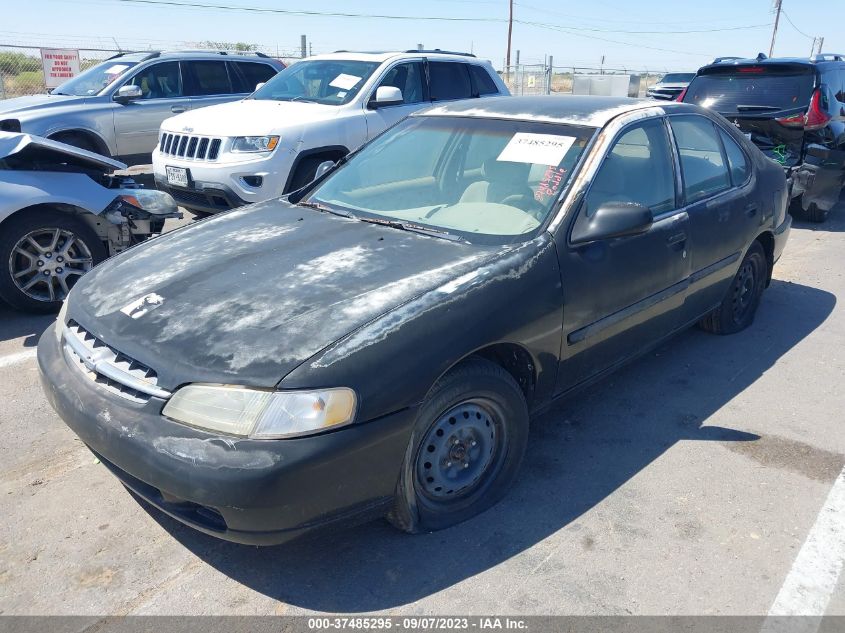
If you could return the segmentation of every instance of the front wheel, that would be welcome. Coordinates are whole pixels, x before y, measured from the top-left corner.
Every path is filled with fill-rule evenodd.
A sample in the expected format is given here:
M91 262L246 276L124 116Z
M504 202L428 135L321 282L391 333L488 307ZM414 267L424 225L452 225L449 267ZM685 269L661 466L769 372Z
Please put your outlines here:
M720 306L704 317L699 323L701 328L714 334L733 334L751 326L766 283L768 268L766 257L761 244L755 240L745 256Z
M498 365L480 358L472 358L447 373L433 388L420 409L397 487L395 503L388 518L395 527L411 533L439 530L466 520L486 510L502 498L516 477L525 452L528 436L528 412L524 395L514 378Z
M9 220L0 236L0 297L13 307L24 311L49 313L57 311L70 290L80 277L106 257L105 247L94 231L82 221L63 212L44 210L21 211L18 216Z

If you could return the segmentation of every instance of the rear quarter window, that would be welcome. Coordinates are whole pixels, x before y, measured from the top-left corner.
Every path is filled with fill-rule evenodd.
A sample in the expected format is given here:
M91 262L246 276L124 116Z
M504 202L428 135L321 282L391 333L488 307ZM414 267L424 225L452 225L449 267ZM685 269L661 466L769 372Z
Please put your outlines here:
M266 63L238 61L239 62L230 62L230 68L233 64L237 71L233 76L233 80L236 79L234 88L236 92L245 93L250 93L254 91L259 83L265 83L276 74L276 69Z
M483 67L475 65L469 65L470 73L475 87L475 91L478 96L493 94L498 94L499 91L495 83L487 70Z

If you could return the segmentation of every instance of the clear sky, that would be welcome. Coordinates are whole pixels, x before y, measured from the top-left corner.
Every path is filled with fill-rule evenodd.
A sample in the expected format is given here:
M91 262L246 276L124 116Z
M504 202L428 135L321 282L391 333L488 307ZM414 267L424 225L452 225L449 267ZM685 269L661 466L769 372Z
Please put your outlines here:
M505 58L508 0L426 0L411 2L397 0L165 0L169 2L326 13L347 13L410 17L415 19L306 15L147 4L124 0L0 0L5 15L0 26L0 44L70 47L114 47L116 40L123 48L148 49L183 47L205 41L248 42L287 54L299 48L300 34L306 34L315 54L340 49L364 50L407 49L422 43L428 48L472 51L501 67ZM555 66L598 66L605 55L605 67L641 70L693 70L718 55L753 56L762 51L768 53L773 21L772 0L581 0L514 0L513 48L525 63L542 62L547 55L553 56ZM824 51L845 52L845 0L782 0L786 16L781 18L774 54L808 56L814 36L825 36Z

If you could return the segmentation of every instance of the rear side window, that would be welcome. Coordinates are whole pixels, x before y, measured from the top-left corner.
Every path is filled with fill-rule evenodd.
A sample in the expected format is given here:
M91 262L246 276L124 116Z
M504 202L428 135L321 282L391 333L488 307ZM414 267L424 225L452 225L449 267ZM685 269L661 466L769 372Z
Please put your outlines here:
M747 157L736 142L723 130L719 130L727 158L732 182L734 186L742 185L748 179L750 172L750 167Z
M450 62L429 62L430 82L430 93L432 101L463 99L472 97L472 91L468 69L466 64Z
M259 83L264 83L276 74L276 70L271 66L264 63L239 61L237 62L229 62L230 70L233 65L237 72L231 73L235 91L241 93L250 93L254 91Z
M697 76L689 86L684 101L706 107L723 114L757 114L808 107L813 89L815 78L812 68L803 69L792 67L772 67L762 65L733 67Z
M470 73L475 86L475 91L477 95L482 96L480 95L498 94L498 89L495 83L485 68L475 65L469 65Z
M232 90L225 62L223 61L193 61L186 64L192 69L193 75L193 89L191 93L194 96L210 95L231 94Z
M712 122L702 116L677 116L669 119L678 147L684 184L684 189L687 205L711 196L730 187L730 178L728 168L724 160L716 130Z

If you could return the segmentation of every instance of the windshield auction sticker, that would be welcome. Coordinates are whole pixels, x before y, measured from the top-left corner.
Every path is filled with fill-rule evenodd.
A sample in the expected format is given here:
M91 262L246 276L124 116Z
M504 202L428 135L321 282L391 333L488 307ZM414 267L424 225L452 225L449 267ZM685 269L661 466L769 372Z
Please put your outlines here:
M555 166L559 165L570 148L577 138L570 136L530 133L516 133L501 152L497 159L499 161L515 162Z
M361 77L345 74L338 74L328 85L344 90L349 90L355 86L361 79Z

